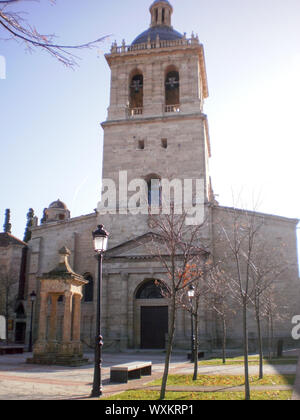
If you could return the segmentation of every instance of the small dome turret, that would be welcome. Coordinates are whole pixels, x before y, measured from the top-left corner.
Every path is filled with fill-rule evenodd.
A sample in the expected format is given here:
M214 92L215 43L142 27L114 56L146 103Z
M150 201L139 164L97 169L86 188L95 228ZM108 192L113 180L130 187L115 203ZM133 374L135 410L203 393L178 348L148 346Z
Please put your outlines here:
M49 205L49 210L50 208L53 209L62 209L67 210L67 208L66 204L61 201L58 198L58 200L54 202Z
M64 221L70 219L70 212L68 209L66 204L64 203L59 199L58 200L51 203L47 209L45 209L43 223L58 222Z

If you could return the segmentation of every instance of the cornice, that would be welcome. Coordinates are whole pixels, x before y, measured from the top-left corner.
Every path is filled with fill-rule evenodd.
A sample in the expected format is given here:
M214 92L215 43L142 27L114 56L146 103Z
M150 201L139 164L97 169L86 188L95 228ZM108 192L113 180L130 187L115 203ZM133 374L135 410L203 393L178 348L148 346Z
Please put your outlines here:
M156 116L151 116L147 117L143 116L142 118L135 118L116 120L108 120L100 124L103 129L109 126L120 125L128 125L145 124L155 122L165 122L182 120L187 119L193 119L197 118L203 121L207 120L207 115L201 112L197 112L190 114L178 113L174 113L174 115L162 116L164 115Z

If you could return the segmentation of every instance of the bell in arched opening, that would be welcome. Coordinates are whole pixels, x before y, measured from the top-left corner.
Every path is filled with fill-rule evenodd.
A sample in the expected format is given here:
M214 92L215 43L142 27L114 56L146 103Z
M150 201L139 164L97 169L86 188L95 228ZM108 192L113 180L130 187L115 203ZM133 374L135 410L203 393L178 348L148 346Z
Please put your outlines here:
M172 70L167 73L165 81L165 111L168 112L179 112L180 108L180 81L179 72L176 70Z
M142 74L140 73L139 73L134 75L131 79L130 85L129 102L129 106L131 115L138 115L143 113L144 89L144 79Z

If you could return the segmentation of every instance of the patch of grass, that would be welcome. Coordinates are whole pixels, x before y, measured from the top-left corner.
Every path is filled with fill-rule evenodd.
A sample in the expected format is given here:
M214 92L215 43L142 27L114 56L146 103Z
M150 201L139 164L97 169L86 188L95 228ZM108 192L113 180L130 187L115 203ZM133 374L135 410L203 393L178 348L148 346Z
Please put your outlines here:
M293 357L285 357L281 358L275 358L270 360L269 358L264 358L264 365L296 365L298 362L297 358ZM223 360L219 358L215 358L215 359L204 360L199 362L199 366L217 366L224 365ZM239 357L227 358L226 361L226 365L243 365L244 363L243 358L244 357L240 356ZM250 356L249 359L249 365L253 366L254 365L258 365L259 363L259 357L255 356Z
M210 392L209 393L191 392L167 392L165 400L175 401L182 400L244 400L246 395L242 392L218 392L214 393ZM150 400L154 401L159 400L160 393L156 391L139 390L137 391L129 391L107 398L102 398L105 400L116 401L135 400L133 401L142 400ZM257 392L251 392L251 399L254 400L290 400L292 397L292 391L273 391Z
M170 386L178 385L181 386L241 386L245 384L244 380L244 376L240 375L199 375L197 381L193 381L192 375L169 375L167 385ZM281 385L293 385L295 381L295 375L267 375L260 381L258 376L250 376L250 380L251 384L256 386ZM148 384L150 386L160 386L162 382L161 378L160 380L155 381Z

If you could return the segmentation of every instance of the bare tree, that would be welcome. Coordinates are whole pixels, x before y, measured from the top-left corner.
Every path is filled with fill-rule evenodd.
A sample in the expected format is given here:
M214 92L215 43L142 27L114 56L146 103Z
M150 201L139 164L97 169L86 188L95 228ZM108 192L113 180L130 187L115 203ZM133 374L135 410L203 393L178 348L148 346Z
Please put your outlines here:
M207 285L209 292L207 295L207 299L209 306L217 315L221 322L222 326L222 356L223 364L226 364L227 331L227 325L229 320L236 312L232 304L231 300L232 280L231 276L227 276L225 271L219 268L220 267L216 267L212 270L211 270L207 278Z
M209 290L206 281L208 274L212 268L212 261L208 258L203 259L203 255L199 255L200 258L196 258L196 260L192 266L188 265L186 268L186 272L184 276L184 284L189 284L188 290L183 290L178 299L179 305L191 315L191 331L192 335L191 350L191 360L194 364L194 369L193 380L196 381L198 377L198 373L199 335L199 317L201 305L201 300L205 301L205 297Z
M168 280L168 295L170 306L169 330L164 372L162 382L160 397L163 400L165 396L171 356L174 341L176 316L177 310L180 306L182 301L182 295L192 283L196 283L202 275L201 270L195 270L191 276L191 280L187 282L187 273L190 273L190 267L199 265L199 260L206 257L207 253L200 239L200 233L202 226L187 226L186 222L187 214L185 213L177 215L172 204L170 214L149 215L149 224L152 229L152 240L148 251L160 262L166 273Z
M284 304L282 296L279 298L276 292L274 283L263 292L261 299L262 316L267 322L267 326L268 350L268 357L270 361L273 357L274 349L274 336L275 322L281 322L289 317L285 315L286 311L286 307Z
M271 360L273 355L274 339L274 316L276 309L276 304L274 300L274 294L272 289L268 289L264 295L264 307L265 311L264 315L267 320L268 342L268 356L269 360Z
M227 214L218 223L219 240L222 245L221 251L222 269L228 278L231 277L230 285L232 298L234 297L242 309L245 380L245 396L246 400L250 399L249 369L248 356L249 352L248 345L248 321L249 311L254 308L260 357L260 363L259 376L263 379L263 346L261 320L263 316L267 317L269 328L269 345L271 349L271 343L274 332L274 315L279 316L278 302L275 298L274 291L275 282L291 265L286 261L285 244L278 242L275 246L272 238L266 235L264 215L256 212L232 208L227 210Z
M268 246L268 245L262 235L258 235L256 248L250 262L253 281L253 301L257 326L257 334L260 360L259 367L259 378L263 380L263 357L264 359L261 321L261 317L275 312L276 304L274 298L273 287L276 280L288 269L288 265L283 255L281 250L284 249L284 244L279 243L276 248Z
M227 276L231 276L232 294L237 300L241 307L243 320L242 324L243 332L244 363L245 385L245 399L250 400L249 362L248 320L248 314L249 306L253 303L252 299L253 295L253 283L251 267L252 258L255 251L256 240L258 233L263 225L263 218L258 216L255 212L243 211L234 208L228 210L227 214L228 218L227 223L223 223L223 221L219 221L219 229L220 239L224 244L225 249L223 257L223 261L229 261L233 263L228 266L224 265L224 270L227 274Z
M68 67L74 68L77 64L78 57L75 56L72 51L97 47L108 36L104 36L93 41L77 45L63 45L55 42L55 35L46 35L42 34L34 27L23 18L23 13L14 11L11 8L18 3L24 3L28 0L7 0L3 1L0 1L0 26L9 37L8 39L14 40L25 45L27 49L31 51L35 49L42 49L59 61ZM55 0L48 0L52 3L55 3Z

